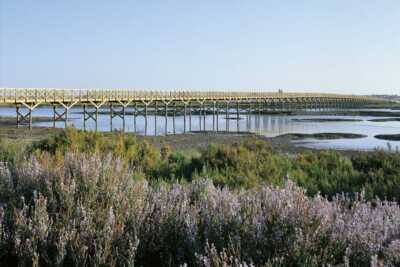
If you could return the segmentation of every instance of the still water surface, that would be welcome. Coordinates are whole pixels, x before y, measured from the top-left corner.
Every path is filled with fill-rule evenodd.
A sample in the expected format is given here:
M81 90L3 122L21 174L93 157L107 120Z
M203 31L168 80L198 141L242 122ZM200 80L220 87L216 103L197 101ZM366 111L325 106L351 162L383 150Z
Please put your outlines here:
M315 148L321 148L365 150L371 150L377 148L388 149L389 145L392 149L400 148L400 141L389 141L379 140L373 137L378 134L400 134L400 122L373 122L369 120L383 117L365 116L341 116L311 115L258 115L252 114L250 115L240 114L240 120L226 120L223 114L213 121L213 115L208 115L204 116L192 115L192 131L209 131L216 130L217 126L219 131L226 131L228 126L230 131L249 131L269 137L273 137L284 134L293 133L326 133L330 132L363 134L368 136L366 138L352 139L322 140L316 140L310 139L299 141L295 141L297 145ZM147 127L145 118L141 116L136 117L136 130L137 134L158 135L174 134L173 125L175 125L175 134L184 133L184 116L168 117L166 126L164 115L159 116L149 115L147 119ZM70 110L68 125L83 129L83 116L79 107ZM100 131L110 131L110 115L99 114L98 118L97 129ZM48 107L40 107L32 113L34 117L43 116L52 118L52 109ZM331 121L327 122L301 121L296 121L292 119L315 119L318 118L339 119L337 118L362 120L360 121ZM126 116L125 123L125 131L134 132L134 116ZM15 116L15 109L11 108L0 108L0 116ZM113 118L112 130L120 130L124 127L122 120L118 118ZM52 127L54 122L36 122L33 126L41 126ZM93 121L87 121L86 126L87 129L95 129L95 125ZM186 131L189 131L189 116L186 116ZM64 127L64 122L57 122L55 127ZM379 111L392 111L384 109ZM128 108L127 113L132 112ZM232 117L236 115L231 114Z

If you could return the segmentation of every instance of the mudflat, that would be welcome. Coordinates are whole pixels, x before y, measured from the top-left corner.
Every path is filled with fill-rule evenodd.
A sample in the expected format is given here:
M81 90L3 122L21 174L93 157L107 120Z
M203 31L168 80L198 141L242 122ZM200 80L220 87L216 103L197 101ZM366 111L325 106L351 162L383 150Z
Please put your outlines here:
M383 140L392 141L400 141L400 134L383 134L381 135L375 135L375 138Z

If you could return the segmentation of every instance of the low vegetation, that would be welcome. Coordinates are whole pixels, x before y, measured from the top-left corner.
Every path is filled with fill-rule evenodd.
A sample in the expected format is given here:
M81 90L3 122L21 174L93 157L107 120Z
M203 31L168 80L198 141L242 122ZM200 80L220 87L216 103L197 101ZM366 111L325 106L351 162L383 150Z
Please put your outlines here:
M379 266L383 265L396 266L400 265L400 207L396 199L400 194L400 154L379 151L348 156L332 151L308 152L290 155L273 151L266 142L250 141L235 145L212 145L195 155L188 155L181 151L173 151L166 145L158 149L143 141L139 142L132 136L119 135L112 137L92 132L87 133L69 130L26 146L0 142L0 226L0 262L23 266L176 266L186 264L190 266Z
M186 155L183 151L173 151L167 144L158 149L144 141L137 141L134 136L127 136L120 134L111 137L95 132L79 132L75 130L69 130L34 143L19 158L26 154L59 158L67 152L104 155L110 154L118 158L128 167L133 169L136 177L140 177L152 183L160 181L180 181L189 182L194 179L207 177L216 185L232 188L248 188L265 185L282 186L288 178L305 189L311 197L319 192L324 196L330 198L339 193L354 194L364 192L367 199L378 197L382 199L395 200L400 194L400 154L381 151L366 153L359 153L347 156L335 151L313 151L290 155L275 152L266 142L259 140L248 140L240 144L228 145L211 145L200 151L199 156ZM15 146L4 150L3 155L11 162L16 155Z

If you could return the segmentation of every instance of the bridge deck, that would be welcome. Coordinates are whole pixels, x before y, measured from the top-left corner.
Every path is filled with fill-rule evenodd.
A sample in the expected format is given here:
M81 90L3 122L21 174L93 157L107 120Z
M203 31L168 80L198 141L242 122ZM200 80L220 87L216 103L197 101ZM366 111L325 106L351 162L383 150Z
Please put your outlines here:
M142 101L161 101L165 102L178 101L229 101L248 100L285 101L300 100L311 101L316 100L321 101L325 100L334 101L379 102L384 100L365 96L336 94L318 93L263 92L259 91L228 92L218 91L149 91L129 89L53 89L31 88L0 88L0 104L36 104L69 103L112 102L129 101L127 102Z

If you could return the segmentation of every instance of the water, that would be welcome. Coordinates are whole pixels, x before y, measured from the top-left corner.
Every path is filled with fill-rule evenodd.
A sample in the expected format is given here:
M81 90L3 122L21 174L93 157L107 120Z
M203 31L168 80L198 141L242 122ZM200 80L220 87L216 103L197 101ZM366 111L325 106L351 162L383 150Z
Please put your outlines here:
M311 115L257 115L253 114L249 115L241 114L239 121L235 120L226 120L224 114L220 114L219 118L213 122L213 115L208 115L204 116L192 115L192 131L209 131L216 130L217 126L219 131L225 131L229 128L230 132L247 131L263 135L269 137L273 137L284 134L291 133L305 133L309 134L316 133L338 132L339 133L353 133L367 135L367 138L353 139L321 140L310 139L298 141L293 141L298 145L313 148L328 148L342 150L348 149L355 150L371 150L377 148L384 149L400 147L400 141L391 141L379 140L373 137L378 134L400 134L400 122L370 122L371 119L381 119L384 117L364 116L343 116ZM147 127L144 116L138 116L136 120L136 130L137 134L157 135L174 134L173 126L175 123L175 134L184 133L184 116L176 116L174 121L173 117L167 117L167 127L166 129L165 118L161 113L159 116L149 115L147 119ZM68 125L83 129L83 117L81 108L77 107L72 109L69 113L69 118ZM110 115L106 114L98 114L97 130L101 131L110 131ZM319 122L301 121L295 121L292 119L314 119L321 118L335 119L340 118L362 120L360 121ZM41 107L33 111L33 117L47 117L52 118L52 107ZM134 117L131 115L127 115L125 121L125 131L130 132L134 132ZM4 107L0 109L0 116L15 116L15 109ZM113 118L112 130L120 130L124 127L121 118ZM34 126L52 127L54 122L34 122ZM86 122L86 129L95 129L95 123L90 120ZM189 131L189 115L186 118L186 131ZM55 127L64 127L64 122L57 122ZM127 114L133 110L127 109ZM381 111L392 111L390 110L382 109ZM231 117L237 116L232 114Z

